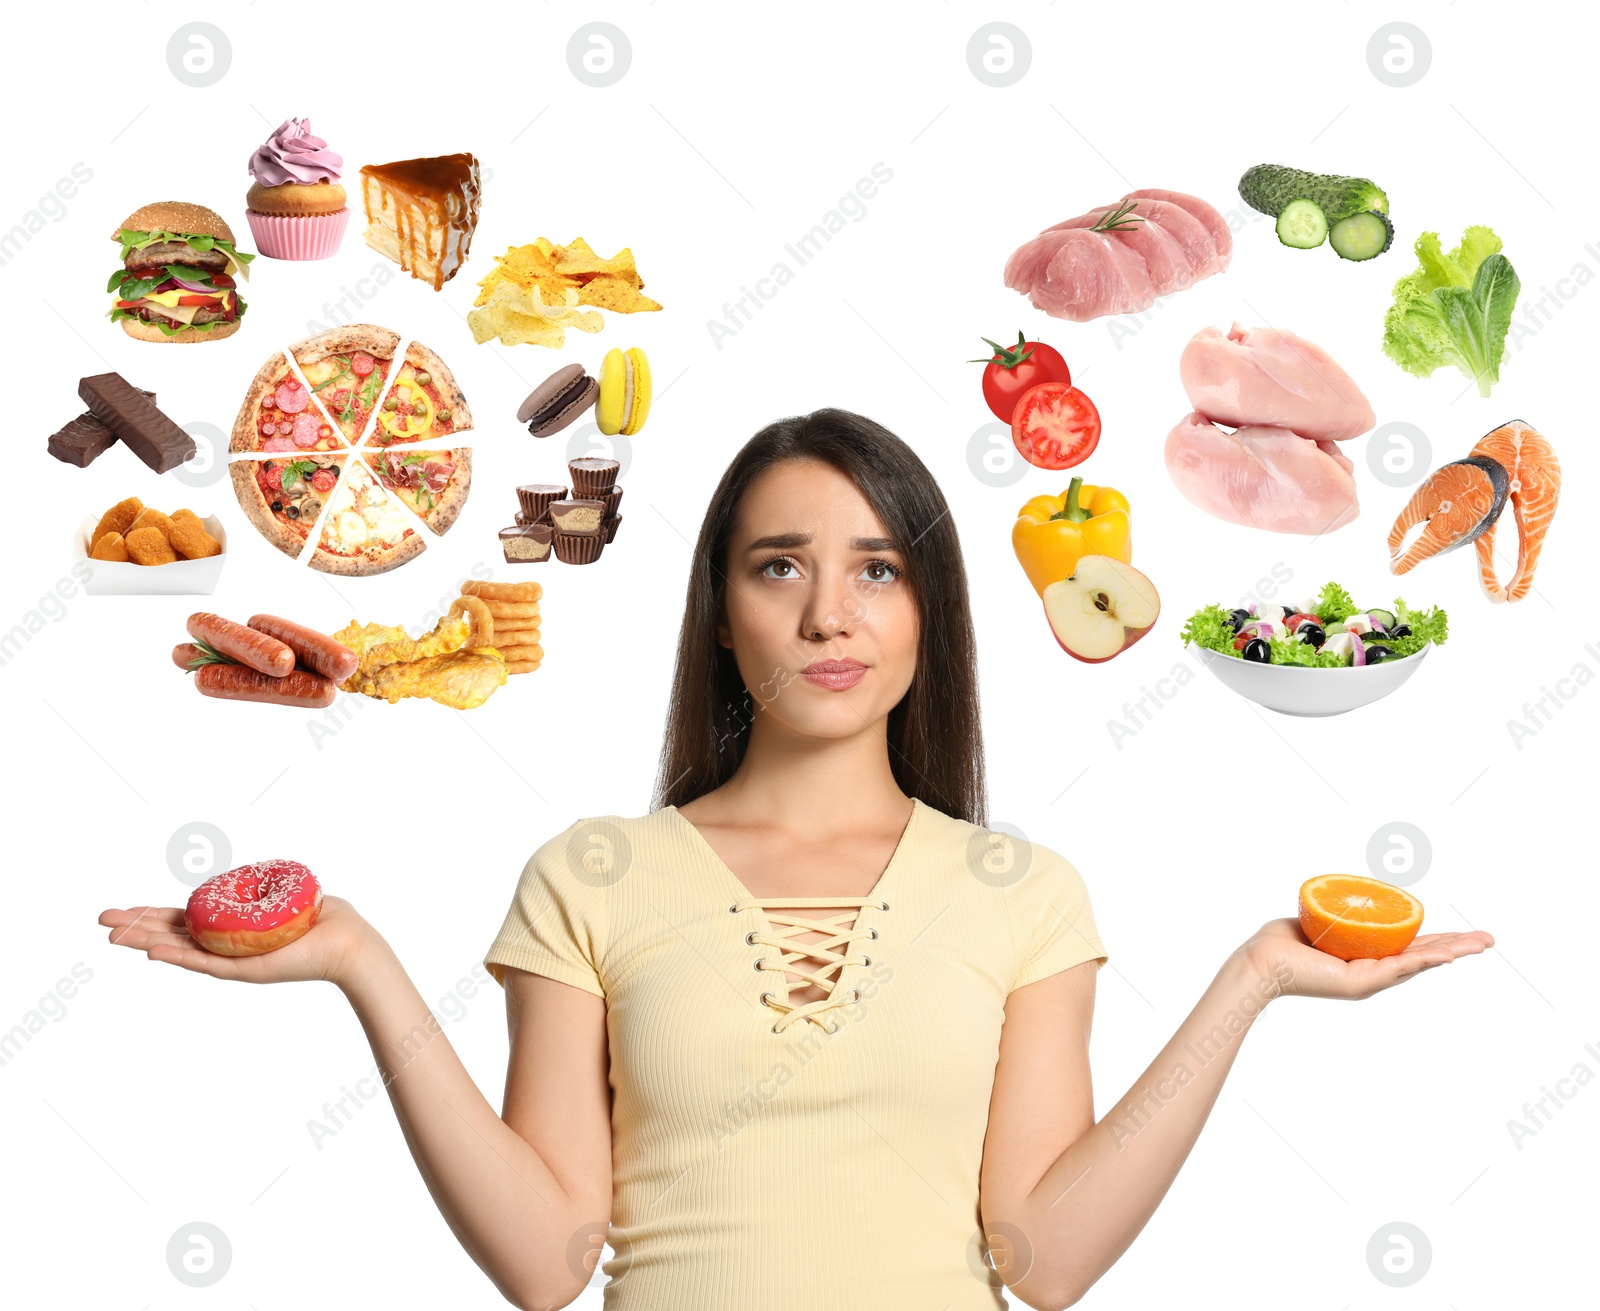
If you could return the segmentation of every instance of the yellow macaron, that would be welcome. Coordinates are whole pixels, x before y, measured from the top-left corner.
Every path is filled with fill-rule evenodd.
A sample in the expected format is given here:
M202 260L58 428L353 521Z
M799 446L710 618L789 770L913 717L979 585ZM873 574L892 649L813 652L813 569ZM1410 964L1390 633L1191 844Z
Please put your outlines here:
M651 378L647 356L640 348L630 348L626 351L613 348L605 356L600 369L598 397L595 408L596 421L601 432L607 435L634 435L643 427L648 415L651 399Z

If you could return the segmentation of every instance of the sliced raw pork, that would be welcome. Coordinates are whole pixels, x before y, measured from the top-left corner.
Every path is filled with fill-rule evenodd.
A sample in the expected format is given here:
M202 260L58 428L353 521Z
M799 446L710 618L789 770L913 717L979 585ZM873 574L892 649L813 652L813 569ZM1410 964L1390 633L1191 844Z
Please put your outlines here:
M1174 482L1185 499L1213 516L1239 525L1279 532L1317 536L1351 522L1360 514L1352 464L1331 441L1310 439L1283 427L1247 425L1229 434L1198 413L1191 413L1170 432L1165 448L1165 463Z
M1162 189L1144 189L1131 192L1123 199L1156 200L1175 205L1188 213L1205 227L1222 259L1221 267L1225 267L1230 260L1233 246L1231 230L1221 213L1213 206L1194 196Z
M1108 314L1141 312L1151 307L1156 296L1167 295L1226 268L1232 249L1231 235L1218 213L1204 202L1173 192L1145 191L1053 226L1015 251L1005 269L1006 285L1028 296L1036 308L1059 317L1081 322ZM1109 215L1116 220L1108 229L1094 231Z
M1355 383L1322 348L1291 333L1273 328L1246 329L1235 323L1226 335L1212 326L1201 330L1187 345L1180 359L1180 378L1191 406L1211 420L1228 426L1273 425L1289 428L1306 438L1344 441L1369 431L1375 423L1375 411Z
M1150 307L1155 295L1144 260L1128 246L1085 228L1047 230L1018 249L1006 264L1005 285L1028 295L1035 307L1053 316L1083 322L1107 314L1136 312Z

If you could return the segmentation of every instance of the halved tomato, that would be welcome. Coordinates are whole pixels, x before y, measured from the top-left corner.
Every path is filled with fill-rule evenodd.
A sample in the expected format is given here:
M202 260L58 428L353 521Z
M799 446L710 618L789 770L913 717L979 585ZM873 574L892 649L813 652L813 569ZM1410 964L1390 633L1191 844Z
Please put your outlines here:
M1080 389L1066 384L1050 382L1031 387L1018 401L1012 417L1013 442L1020 454L1034 466L1054 470L1066 469L1081 463L1096 449L1101 433L1101 420L1095 405Z

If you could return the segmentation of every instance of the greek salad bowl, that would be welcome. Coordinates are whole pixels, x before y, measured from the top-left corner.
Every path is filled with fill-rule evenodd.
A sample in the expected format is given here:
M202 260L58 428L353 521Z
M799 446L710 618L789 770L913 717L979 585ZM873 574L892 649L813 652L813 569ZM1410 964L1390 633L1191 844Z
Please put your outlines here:
M1185 645L1195 644L1206 667L1233 691L1262 706L1287 715L1314 717L1341 714L1382 699L1410 679L1430 649L1448 640L1447 618L1441 609L1416 610L1397 598L1392 608L1360 609L1342 587L1332 583L1301 604L1254 604L1228 609L1214 604L1203 607L1187 620L1181 635Z

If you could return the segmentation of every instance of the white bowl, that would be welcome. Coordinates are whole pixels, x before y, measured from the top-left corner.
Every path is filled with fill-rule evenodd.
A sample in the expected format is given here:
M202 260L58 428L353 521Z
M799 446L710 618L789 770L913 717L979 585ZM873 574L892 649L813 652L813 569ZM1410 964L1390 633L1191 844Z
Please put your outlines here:
M1431 648L1431 644L1411 656L1362 667L1323 668L1255 663L1224 655L1202 647L1197 649L1206 666L1228 687L1249 700L1283 714L1306 717L1329 716L1344 713L1387 697L1410 678Z
M213 514L202 519L205 528L222 546L222 552L208 558L193 560L179 559L169 564L145 566L132 563L97 560L89 557L89 536L98 524L100 516L91 514L79 527L74 542L74 557L85 562L90 572L83 589L89 595L198 595L214 593L227 557L227 534L220 521Z

